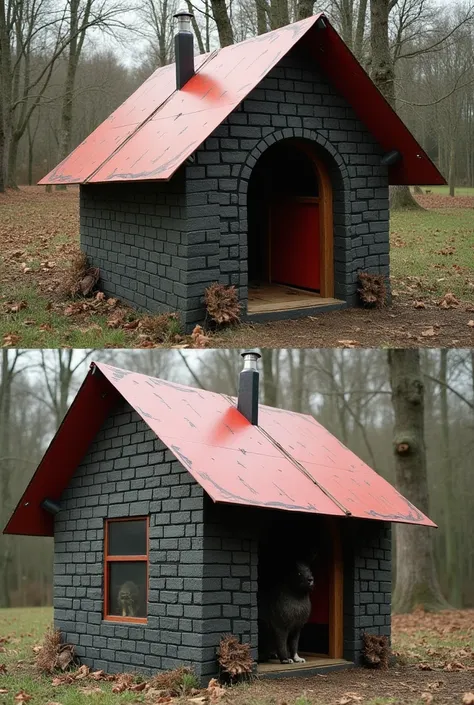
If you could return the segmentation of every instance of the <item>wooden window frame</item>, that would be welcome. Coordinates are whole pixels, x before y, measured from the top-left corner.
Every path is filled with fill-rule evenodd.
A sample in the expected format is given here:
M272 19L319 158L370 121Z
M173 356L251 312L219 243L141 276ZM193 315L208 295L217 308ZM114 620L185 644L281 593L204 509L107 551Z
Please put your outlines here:
M110 599L109 592L109 566L111 563L124 562L138 562L146 564L146 591L145 602L148 606L149 560L149 516L132 516L134 517L116 518L105 519L104 532L104 604L103 617L104 621L147 624L147 617L134 617L114 615L109 614ZM126 521L145 521L146 529L146 554L142 555L125 555L109 556L108 552L109 542L109 526L111 523L124 522Z

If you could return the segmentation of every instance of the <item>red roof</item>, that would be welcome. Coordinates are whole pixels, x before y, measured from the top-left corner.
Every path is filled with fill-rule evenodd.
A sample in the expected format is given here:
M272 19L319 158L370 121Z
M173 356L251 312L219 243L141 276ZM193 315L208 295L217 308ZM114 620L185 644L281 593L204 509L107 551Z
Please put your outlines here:
M87 377L5 529L5 533L53 536L53 517L39 506L46 497L58 501L101 426L116 403L123 398L129 403L215 502L245 505L344 517L353 517L434 526L432 522L387 482L310 416L260 405L259 426L253 426L236 410L236 400L227 396L172 383L99 363L93 363Z
M181 90L176 90L175 68L174 64L157 69L149 79L67 157L38 183L43 184L93 183L117 181L167 180L291 49L298 41L303 41L314 56L315 64L320 66L338 91L350 104L385 151L398 150L404 158L389 169L390 184L444 184L445 180L401 120L387 102L324 15L319 14L273 31L195 58L196 73ZM319 17L324 17L326 29L319 32L315 25Z

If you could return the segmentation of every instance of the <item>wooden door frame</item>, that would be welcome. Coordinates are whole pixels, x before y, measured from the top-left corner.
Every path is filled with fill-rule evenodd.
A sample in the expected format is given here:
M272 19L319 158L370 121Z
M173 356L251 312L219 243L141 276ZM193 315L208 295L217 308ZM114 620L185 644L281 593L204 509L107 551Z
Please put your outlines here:
M339 659L343 658L343 556L340 526L340 521L335 518L327 518L328 532L332 545L330 568L329 603L329 645L328 654L330 658Z
M334 257L333 204L332 183L326 165L315 153L313 147L309 142L301 140L294 140L295 147L305 154L311 162L318 182L320 226L320 296L326 298L334 298Z

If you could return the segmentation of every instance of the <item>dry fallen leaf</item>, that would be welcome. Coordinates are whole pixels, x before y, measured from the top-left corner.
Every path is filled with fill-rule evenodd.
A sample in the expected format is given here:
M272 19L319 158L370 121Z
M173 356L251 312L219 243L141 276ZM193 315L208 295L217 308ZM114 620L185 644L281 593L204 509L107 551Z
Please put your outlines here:
M16 346L20 340L20 336L16 334L6 334L3 339L3 347Z
M428 692L422 692L420 698L421 696L421 700L422 700L429 705L433 702L433 697L432 693Z
M359 341L355 340L347 340L343 339L345 340L340 340L336 341L344 348L348 348L350 349L354 348L361 347L361 343Z
M92 672L89 674L91 679L96 680L107 680L106 675L104 671L102 670L99 670Z
M16 313L23 309L27 308L27 302L25 301L18 301L20 302L8 303L6 305L7 312L14 313Z
M347 705L350 703L355 703L363 701L363 697L358 695L357 693L351 692L346 692L348 693L344 693L341 699L337 701L338 705Z
M214 678L210 680L208 685L207 690L209 697L211 703L214 703L220 700L226 693L226 689L220 685L217 679Z
M463 694L462 701L463 705L474 705L474 693L472 692L466 692Z
M427 686L428 690L436 690L444 686L444 681L438 680L440 681L434 681L428 684Z
M469 320L467 324L470 327L474 327L474 320Z
M191 336L193 343L193 347L198 348L204 348L208 346L210 342L210 337L206 336L203 329L200 325L196 325L192 332Z
M32 699L33 696L32 696L28 694L23 690L21 690L15 695L14 700L17 702L27 702Z
M418 309L426 309L426 304L422 301L415 300L413 303L413 308Z
M447 292L437 304L442 308L447 309L457 307L460 303L458 299L454 295L452 292Z
M456 671L464 670L466 668L465 667L462 663L458 662L448 662L444 668L444 670L451 672Z
M8 690L4 688L0 688L0 694L8 694L9 691Z
M433 326L430 326L429 328L421 332L421 336L426 337L430 337L438 335L439 331L436 331Z
M90 668L86 665L81 665L74 675L75 679L80 679L84 678L88 676L90 672Z

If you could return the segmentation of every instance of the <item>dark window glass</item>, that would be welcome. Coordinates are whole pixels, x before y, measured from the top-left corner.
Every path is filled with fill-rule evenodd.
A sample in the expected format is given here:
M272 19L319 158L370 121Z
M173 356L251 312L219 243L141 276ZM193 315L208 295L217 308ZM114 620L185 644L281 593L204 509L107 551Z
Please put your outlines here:
M143 562L110 562L109 567L109 614L113 616L136 617L147 617L146 594L147 563Z
M140 519L141 520L121 521L111 521L108 525L108 538L108 556L147 555L147 541L146 520Z

